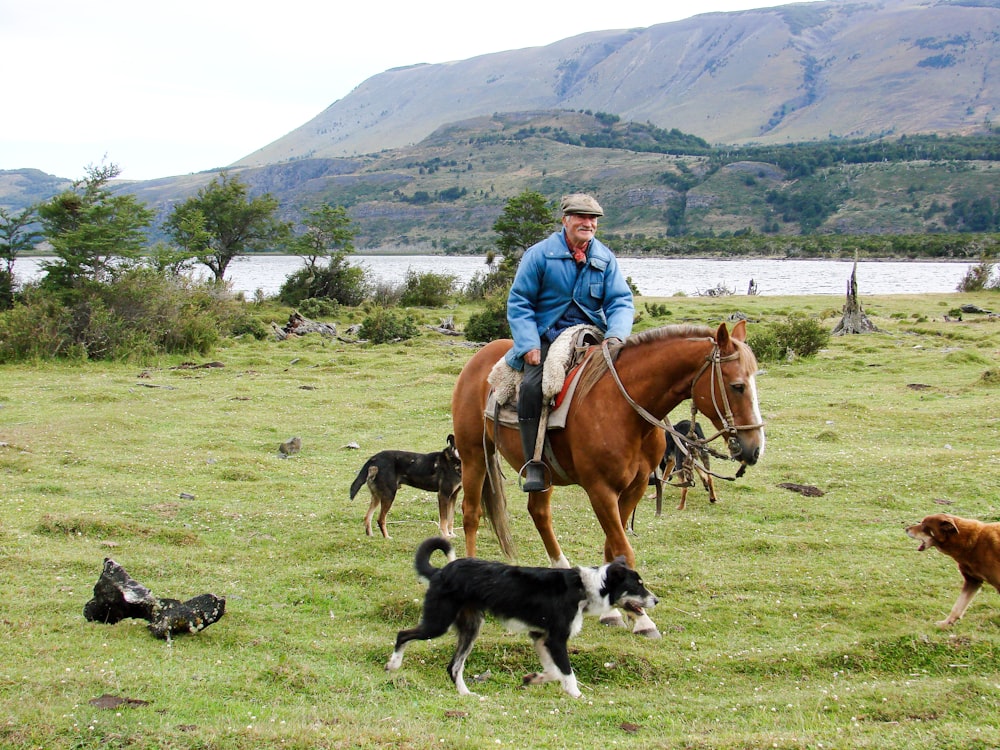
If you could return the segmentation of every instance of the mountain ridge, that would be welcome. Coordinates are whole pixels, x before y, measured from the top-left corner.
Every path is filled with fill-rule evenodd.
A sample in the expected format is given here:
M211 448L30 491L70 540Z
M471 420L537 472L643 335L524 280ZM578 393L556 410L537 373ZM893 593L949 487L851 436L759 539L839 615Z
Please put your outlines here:
M446 63L405 66L369 78L300 127L238 160L232 166L257 166L299 159L354 156L417 144L443 124L506 111L569 109L611 112L627 120L680 129L717 144L773 143L933 132L963 134L992 120L1000 103L1000 53L1000 3L996 0L945 2L922 0L881 0L877 2L826 0L727 13L707 13L647 28L588 32L544 46L494 53Z

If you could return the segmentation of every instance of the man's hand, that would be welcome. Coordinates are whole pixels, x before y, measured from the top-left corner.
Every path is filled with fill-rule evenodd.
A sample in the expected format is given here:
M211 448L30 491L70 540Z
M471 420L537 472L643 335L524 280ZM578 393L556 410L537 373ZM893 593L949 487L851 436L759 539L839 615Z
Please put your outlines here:
M524 355L524 360L526 364L534 366L541 364L541 350L536 348L529 351Z

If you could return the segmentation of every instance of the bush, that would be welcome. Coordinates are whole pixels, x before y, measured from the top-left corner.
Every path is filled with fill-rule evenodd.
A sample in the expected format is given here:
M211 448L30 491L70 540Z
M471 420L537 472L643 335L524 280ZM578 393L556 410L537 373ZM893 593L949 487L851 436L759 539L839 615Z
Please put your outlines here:
M278 296L281 302L292 307L300 308L304 299L327 299L345 306L356 306L361 304L367 296L371 287L366 270L361 267L349 265L345 254L339 253L332 256L326 265L307 266L289 275L280 288Z
M299 306L299 311L308 318L333 317L339 313L341 305L335 300L327 298L309 298L303 300Z
M366 339L377 344L388 343L394 341L409 339L418 335L419 331L415 319L410 315L403 315L393 311L382 308L375 308L362 322L359 333L361 338Z
M512 337L506 314L506 296L495 295L488 298L483 312L472 315L465 327L465 338L470 341L479 342L485 342Z
M13 273L5 269L0 269L0 311L9 309L13 306L14 294L14 282Z
M26 290L14 308L0 315L0 361L63 357L115 360L145 359L158 353L209 352L225 334L247 327L249 317L244 305L234 301L224 285L194 282L184 277L168 276L148 268L137 268L123 273L114 283L82 285L69 296L63 291L33 287Z
M374 304L380 307L391 307L399 305L403 294L403 285L391 281L379 280L372 287L369 298Z
M404 305L411 306L441 307L447 304L454 289L456 281L456 277L452 275L440 274L433 272L416 272L411 269L407 271L400 302Z
M982 291L990 287L990 281L993 270L994 264L984 260L977 264L970 267L957 286L957 291L964 293ZM997 283L993 288L1000 288L1000 279Z
M748 343L759 361L780 361L792 355L799 357L812 356L829 344L831 333L816 321L801 315L789 315L784 322L775 323L766 328L757 330L748 337Z

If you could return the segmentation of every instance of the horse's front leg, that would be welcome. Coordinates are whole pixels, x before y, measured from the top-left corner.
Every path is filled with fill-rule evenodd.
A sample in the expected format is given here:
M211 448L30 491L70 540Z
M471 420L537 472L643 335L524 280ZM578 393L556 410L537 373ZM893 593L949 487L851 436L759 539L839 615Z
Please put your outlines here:
M606 535L605 550L605 559L610 562L620 555L624 556L629 567L635 569L635 560L634 551L626 535L626 520L635 509L645 490L648 472L640 472L630 485L616 498L607 495L595 497L591 494L591 502ZM632 623L632 633L652 638L660 638L661 635L655 623L643 609L637 612L627 611L627 615ZM601 618L601 622L606 625L624 627L625 622L620 612L616 608Z
M569 562L562 552L561 548L556 538L552 524L551 503L552 487L544 491L529 493L528 510L545 548L552 568L571 568Z

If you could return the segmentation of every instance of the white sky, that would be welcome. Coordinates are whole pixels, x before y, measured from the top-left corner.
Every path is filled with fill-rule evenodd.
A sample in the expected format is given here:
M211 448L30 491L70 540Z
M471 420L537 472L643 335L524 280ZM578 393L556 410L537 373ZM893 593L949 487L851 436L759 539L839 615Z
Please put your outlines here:
M733 11L782 4L782 0L577 0L571 3L519 0L482 4L461 0L349 0L338 2L307 0L173 0L164 3L141 0L0 0L0 69L5 80L0 123L0 169L35 168L66 178L82 178L86 167L106 160L121 166L123 179L150 179L222 167L296 129L365 80L392 67L459 60L487 53L549 44L588 31L650 26L713 11Z

